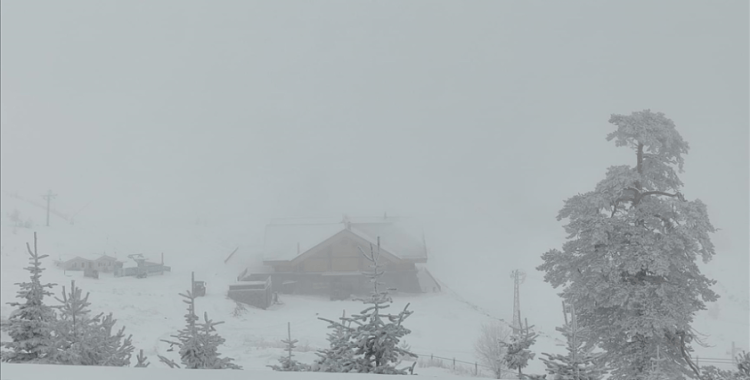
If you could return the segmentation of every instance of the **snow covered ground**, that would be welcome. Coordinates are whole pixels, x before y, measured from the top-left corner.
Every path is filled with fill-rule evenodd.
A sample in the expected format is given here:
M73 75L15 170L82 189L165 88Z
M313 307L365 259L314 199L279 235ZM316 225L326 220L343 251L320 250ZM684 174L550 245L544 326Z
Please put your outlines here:
M224 370L220 371L212 370L173 370L162 368L155 369L99 367L53 366L14 364L2 364L2 371L0 375L0 380L29 380L56 379L97 380L103 379L112 380L131 380L135 378L142 380L231 380L261 379L268 380L367 380L382 379L382 375L323 373L296 373L256 370L242 371ZM440 380L454 380L467 379L469 378L447 374L423 374L419 377Z
M223 263L232 248L205 228L196 226L152 231L148 234L134 234L131 241L126 234L104 234L98 226L68 223L54 218L52 227L37 226L34 230L10 226L6 214L15 207L25 215L40 213L34 206L3 194L2 202L0 267L2 271L0 316L6 319L12 309L7 303L15 300L17 288L14 283L28 280L26 242L33 243L33 230L38 231L39 252L51 256L44 261L43 281L58 284L54 292L59 297L63 285L69 286L71 279L86 292L90 292L93 312L113 312L117 320L133 337L133 344L151 359L149 369L79 369L46 367L34 367L25 372L16 366L3 365L2 379L14 380L47 378L47 374L62 378L130 378L135 370L141 379L169 379L170 370L157 360L157 353L177 360L175 352L168 352L168 344L161 342L183 326L186 308L178 294L190 288L190 273L195 271L196 279L207 281L207 295L197 299L197 313L207 312L212 320L225 321L217 330L227 341L219 351L262 379L302 379L335 378L331 375L276 374L266 365L275 364L283 352L280 340L286 336L286 323L291 323L292 337L299 341L295 359L309 363L316 359L315 350L326 346L327 324L317 318L336 318L344 311L348 314L359 312L363 304L352 301L330 301L323 297L281 296L282 303L267 310L249 308L239 316L234 315L236 304L225 297L228 286L243 268L235 262ZM405 338L413 351L427 358L431 355L471 362L477 361L473 348L481 323L512 314L501 305L511 305L508 298L510 291L503 291L502 295L477 293L467 278L454 276L444 267L433 271L450 286L443 293L414 296L396 295L392 308L397 311L409 303L414 313L404 324L413 332ZM696 330L708 335L703 339L713 347L695 349L702 358L730 358L726 351L734 340L738 348L748 349L748 321L742 318L748 314L747 300L730 298L733 289L716 288L724 296L717 307L701 314L696 322ZM82 272L65 272L53 266L53 259L100 254L104 251L127 262L127 253L142 253L156 261L164 251L166 264L172 266L172 272L140 279L101 274L99 279L84 278ZM536 352L564 352L554 328L562 322L559 299L555 299L554 290L531 274L524 285L527 301L521 306L530 321L542 334L532 349ZM416 373L442 379L455 378L449 369L417 366ZM543 373L543 364L533 359L527 373ZM231 373L215 376L211 377L232 379L247 375ZM199 374L184 375L181 371L179 379L204 378ZM458 365L466 371L473 371L473 365ZM148 251L133 247L158 247ZM716 364L722 368L729 368L727 364Z

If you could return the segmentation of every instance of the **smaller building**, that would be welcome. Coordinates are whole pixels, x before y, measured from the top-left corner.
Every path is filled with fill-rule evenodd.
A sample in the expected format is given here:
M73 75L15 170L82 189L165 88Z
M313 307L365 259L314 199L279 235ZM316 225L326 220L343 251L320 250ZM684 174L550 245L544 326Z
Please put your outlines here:
M89 259L84 258L77 256L68 260L56 262L56 265L64 270L69 271L82 271L86 269L93 269L93 261Z
M68 260L56 262L57 267L61 268L67 271L74 271L95 270L99 272L105 272L109 273L114 272L122 268L124 263L111 256L104 255L94 259L90 259L77 256Z
M94 265L94 269L100 272L110 273L115 271L123 267L124 263L120 261L113 257L106 255L104 255L94 260L93 261Z

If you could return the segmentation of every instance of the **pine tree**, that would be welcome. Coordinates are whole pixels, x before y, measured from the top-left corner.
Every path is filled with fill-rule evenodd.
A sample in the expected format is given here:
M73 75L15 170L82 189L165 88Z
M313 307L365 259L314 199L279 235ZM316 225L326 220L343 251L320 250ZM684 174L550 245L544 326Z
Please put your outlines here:
M321 350L316 353L320 358L311 367L311 371L324 372L349 372L353 370L354 362L354 351L350 342L350 334L354 331L351 327L351 321L346 319L345 312L340 319L341 322L336 322L321 318L329 323L328 328L332 330L326 335L329 342L329 348Z
M177 345L181 360L186 369L242 369L237 365L231 362L235 359L219 357L218 347L226 340L217 334L215 326L224 322L214 322L208 319L207 313L204 313L204 322L198 323L198 318L195 313L195 298L190 290L180 296L186 298L182 301L188 304L188 312L185 316L186 327L173 336L177 341L162 340L170 345L170 350ZM160 355L160 360L173 368L179 368L178 364Z
M342 323L320 318L330 323L329 327L340 333L340 336L330 336L331 347L321 354L322 358L316 363L315 368L320 371L389 374L405 374L413 372L414 365L408 368L395 368L401 357L405 356L416 357L416 355L399 346L400 339L411 332L401 324L412 312L407 310L409 304L399 313L395 315L381 313L383 309L387 308L392 301L387 290L381 290L383 283L378 280L384 273L380 268L378 262L380 245L378 240L378 251L376 252L371 245L369 255L360 248L362 255L368 260L373 271L369 276L373 289L371 297L360 300L367 305L371 305L358 314L342 318Z
M297 340L291 340L291 332L290 325L288 322L288 338L282 341L286 347L287 355L283 356L279 359L280 365L276 365L268 366L277 371L291 371L295 372L306 371L310 370L310 367L293 359L293 354L292 352L296 346Z
M594 190L568 199L558 216L558 220L567 219L566 232L570 235L560 251L553 248L542 256L545 263L537 268L546 272L544 279L555 287L563 287L562 296L567 303L575 306L579 322L590 329L594 342L606 352L606 360L612 369L612 380L640 380L646 377L658 346L664 359L665 370L685 376L698 376L698 368L690 361L691 343L696 338L690 326L697 311L705 309L705 303L719 299L710 288L715 282L702 275L695 261L700 257L707 263L715 253L709 234L715 231L708 218L706 207L700 200L687 201L680 191L683 184L676 173L682 171L688 145L675 129L674 123L662 114L647 110L627 116L613 115L609 121L618 128L606 137L618 146L627 146L635 150L636 166L610 166L605 177Z
M593 354L593 347L584 348L584 342L588 337L588 330L578 325L576 315L573 308L570 312L571 316L569 322L567 313L564 306L565 325L561 328L556 328L566 337L568 354L566 355L552 355L547 353L543 353L547 358L540 358L546 365L548 374L554 375L550 380L601 380L606 372L604 366L601 361L601 355Z
M536 341L538 335L532 332L533 326L528 328L528 323L526 327L516 331L514 335L511 336L510 342L500 342L505 349L505 355L503 359L506 366L510 369L518 371L518 378L524 378L525 375L522 373L522 369L528 366L528 362L534 358L535 354L529 349Z
M53 294L46 289L52 288L55 284L42 284L40 280L41 274L44 269L39 261L49 255L39 255L37 251L37 236L34 232L34 251L27 242L26 246L30 257L30 266L25 268L31 273L31 282L17 283L20 289L16 297L25 299L25 303L13 302L8 304L18 308L11 313L7 322L7 329L12 341L1 343L7 350L2 351L2 361L15 363L28 362L35 362L43 360L49 352L52 341L52 327L56 318L55 311L44 303L44 297Z
M105 366L129 366L133 349L132 336L125 336L123 327L113 333L113 329L116 322L111 313L106 315L102 313L92 317L90 309L89 293L82 297L82 290L75 285L75 281L71 281L70 293L66 293L64 286L63 289L62 298L56 298L62 305L57 307L60 312L60 317L54 328L54 349L48 357L47 362L57 364Z
M145 368L149 366L151 362L148 362L148 358L143 354L143 350L141 349L139 353L136 357L137 361L136 365L133 367L140 368Z

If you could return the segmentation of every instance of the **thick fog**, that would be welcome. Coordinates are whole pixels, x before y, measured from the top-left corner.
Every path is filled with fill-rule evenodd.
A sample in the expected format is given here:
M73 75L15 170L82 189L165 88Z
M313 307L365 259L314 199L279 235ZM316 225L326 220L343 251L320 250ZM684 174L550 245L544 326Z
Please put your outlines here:
M537 283L543 276L534 270L545 250L561 247L566 234L556 216L566 198L593 189L610 165L636 164L633 152L605 140L610 115L649 109L666 114L691 146L682 176L686 198L703 200L718 231L713 237L718 256L705 270L747 299L749 236L748 3L740 2L581 3L496 2L206 1L111 2L89 1L43 2L3 1L1 15L2 81L1 190L42 201L41 195L52 189L55 209L148 251L139 234L170 229L170 237L199 224L238 232L238 244L258 244L269 218L386 214L416 218L423 224L432 267L450 284L509 318L511 304L498 304L511 295L510 269L522 268ZM559 309L551 287L544 301L525 293L524 308L555 301L549 308Z

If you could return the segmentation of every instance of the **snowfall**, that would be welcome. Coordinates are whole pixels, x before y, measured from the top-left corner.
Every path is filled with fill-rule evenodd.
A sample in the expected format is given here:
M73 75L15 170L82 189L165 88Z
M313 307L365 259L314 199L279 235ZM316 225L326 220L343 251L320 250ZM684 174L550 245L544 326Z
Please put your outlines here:
M85 380L90 379L217 379L364 379L375 375L275 372L269 368L284 352L280 340L286 338L288 322L291 327L292 338L299 340L294 359L308 363L316 359L315 351L326 346L327 324L318 317L334 319L344 313L350 314L363 310L362 303L355 301L331 301L325 297L280 295L280 303L265 310L249 307L239 315L235 314L236 303L226 298L226 291L259 250L255 245L242 246L236 255L224 262L240 240L241 230L191 224L169 228L144 227L137 233L109 232L103 226L76 220L75 224L53 214L50 228L44 225L44 213L38 203L4 193L0 203L1 253L0 315L4 321L14 309L7 304L16 300L17 282L28 281L26 242L33 244L33 231L38 232L38 253L50 255L44 261L43 281L57 284L54 290L56 296L74 280L89 296L93 312L110 312L132 337L136 352L142 349L150 362L149 368L104 368L1 364L1 380L31 380L52 378ZM420 357L414 372L420 376L437 379L464 379L475 376L492 377L491 372L481 364L473 348L483 323L511 316L513 284L504 268L501 274L509 289L486 295L468 294L465 278L451 274L450 268L429 268L443 286L442 292L416 295L395 294L391 308L397 311L408 305L415 313L404 322L412 332L404 339ZM199 280L207 281L207 295L196 300L197 314L207 313L211 319L225 322L216 328L227 341L220 349L222 355L234 358L244 370L172 370L158 360L157 353L180 362L164 341L183 326L186 308L179 294L189 289L192 271ZM728 348L734 343L740 349L748 349L748 299L739 292L719 284L715 290L723 296L718 306L697 315L694 327L703 334L707 347L695 347L703 365L716 358L716 367L730 369ZM522 306L525 315L541 335L532 349L536 352L564 353L556 327L562 323L563 316L554 290L528 267L529 276L523 286L527 301ZM99 279L85 278L82 272L61 270L53 262L79 256L93 258L106 253L126 262L126 266L134 265L127 254L140 253L157 262L162 252L171 272L142 279L101 274ZM6 216L13 210L35 217L34 228L14 227ZM525 372L543 374L543 363L534 358ZM53 297L48 297L48 304L57 304ZM4 332L1 340L9 339Z

